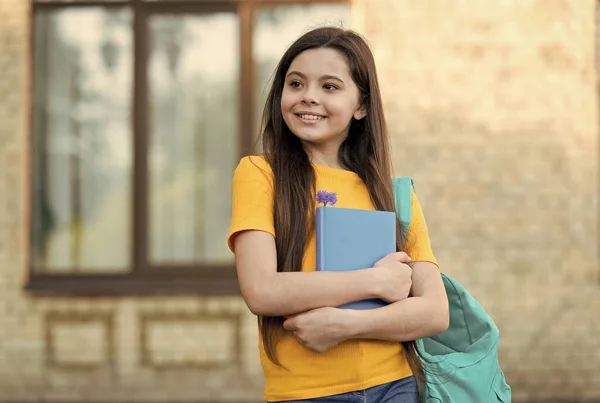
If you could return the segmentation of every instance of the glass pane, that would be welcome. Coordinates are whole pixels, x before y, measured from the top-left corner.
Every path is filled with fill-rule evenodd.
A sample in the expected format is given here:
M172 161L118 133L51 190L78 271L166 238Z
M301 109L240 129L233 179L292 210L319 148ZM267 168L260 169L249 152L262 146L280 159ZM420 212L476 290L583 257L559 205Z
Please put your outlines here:
M236 13L216 13L204 15L185 16L177 15L154 15L149 20L152 47L149 63L151 127L149 166L150 218L150 258L152 262L203 263L216 263L231 262L232 257L225 243L230 219L231 177L238 160L239 26Z
M351 5L346 3L320 3L305 5L284 5L262 8L256 13L253 42L253 56L256 68L255 83L254 133L257 137L259 133L264 104L271 84L270 79L280 59L291 43L297 39L300 35L309 30L321 26L330 25L350 29Z
M132 42L130 13L128 9L112 10L91 7L40 12L34 16L34 142L32 203L33 207L32 239L33 261L38 270L68 272L129 271L131 249L130 240L131 181L132 157L131 142Z

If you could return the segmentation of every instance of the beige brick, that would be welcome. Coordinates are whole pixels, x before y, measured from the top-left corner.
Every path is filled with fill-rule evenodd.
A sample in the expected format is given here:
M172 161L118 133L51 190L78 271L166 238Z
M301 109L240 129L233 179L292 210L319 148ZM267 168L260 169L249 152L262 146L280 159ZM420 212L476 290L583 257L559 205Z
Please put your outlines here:
M598 316L600 309L600 269L598 263L598 121L595 2L591 0L435 0L355 0L353 20L370 41L376 57L394 153L396 174L413 175L427 218L434 248L443 269L463 282L496 320L501 332L500 359L514 391L515 402L549 398L600 399ZM238 298L153 298L101 299L67 298L34 299L21 290L26 274L26 209L29 84L29 1L0 0L0 262L0 401L218 401L260 400L263 380L257 352L256 319ZM140 318L144 313L174 313L191 311L226 317L243 311L241 367L226 367L208 372L200 368L160 371L141 365ZM114 312L115 367L78 371L47 366L45 315L50 312ZM150 344L155 358L162 362L201 361L212 355L225 362L232 358L230 328L210 321L152 327ZM108 354L102 329L89 323L55 329L58 361L96 363ZM91 347L79 356L75 347L84 339Z
M158 365L180 365L184 364L201 365L208 363L219 364L228 364L234 359L233 355L235 342L235 326L225 320L199 320L192 322L166 321L162 323L158 322L148 326L149 339L148 344L153 364Z
M417 192L424 207L434 248L443 270L462 280L496 320L501 331L500 356L517 401L547 397L594 398L600 394L597 372L597 331L593 323L600 294L598 259L597 204L598 114L594 1L450 1L422 2L382 0L359 1L366 15L363 27L375 51L394 150L396 173L415 177Z
M96 365L104 363L108 354L109 347L106 341L106 329L102 323L63 323L55 326L51 329L54 342L55 355L54 359L58 365Z

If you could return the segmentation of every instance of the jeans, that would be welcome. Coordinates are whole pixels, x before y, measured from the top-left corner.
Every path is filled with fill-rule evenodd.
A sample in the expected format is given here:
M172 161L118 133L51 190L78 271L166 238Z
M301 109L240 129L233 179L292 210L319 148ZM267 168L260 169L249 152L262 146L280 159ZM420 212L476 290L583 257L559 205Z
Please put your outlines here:
M303 400L297 400L285 401L285 403L418 403L418 389L414 376L410 376L399 380L369 388L364 390L356 391L329 396Z

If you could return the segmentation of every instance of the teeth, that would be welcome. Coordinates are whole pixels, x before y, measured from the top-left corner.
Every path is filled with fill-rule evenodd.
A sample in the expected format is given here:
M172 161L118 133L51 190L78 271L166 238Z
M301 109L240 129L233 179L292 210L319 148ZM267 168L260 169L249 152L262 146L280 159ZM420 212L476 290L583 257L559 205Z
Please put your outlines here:
M309 115L301 115L299 116L303 119L310 120L320 120L324 117L321 116Z

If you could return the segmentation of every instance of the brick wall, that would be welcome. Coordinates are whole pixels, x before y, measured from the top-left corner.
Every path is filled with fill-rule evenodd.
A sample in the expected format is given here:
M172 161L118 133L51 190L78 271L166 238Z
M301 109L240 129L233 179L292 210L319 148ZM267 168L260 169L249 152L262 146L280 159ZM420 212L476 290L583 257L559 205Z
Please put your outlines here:
M23 382L29 369L18 363L28 361L32 345L21 336L28 320L26 301L22 298L20 289L23 276L24 258L23 254L25 243L24 239L25 163L25 138L27 123L25 103L27 99L26 61L27 43L28 9L27 2L16 0L1 0L0 5L0 81L0 160L0 296L0 377L2 384Z
M600 399L600 320L600 286L597 253L597 189L598 129L595 53L595 3L591 0L565 1L464 1L355 0L358 25L371 41L376 54L393 144L397 173L414 176L442 269L459 279L476 295L496 320L501 331L501 362L515 393L515 401L538 400L553 397L570 401ZM28 94L28 1L0 0L0 193L0 401L175 401L260 401L262 380L256 349L255 322L239 298L75 299L34 299L21 291L26 273ZM215 341L197 350L198 339ZM207 360L221 365L206 368Z
M375 51L394 150L396 174L413 175L428 221L435 251L444 270L465 284L497 321L501 334L501 361L518 402L526 398L600 399L600 320L600 269L598 265L597 202L598 122L595 1L458 1L361 0L362 26Z

